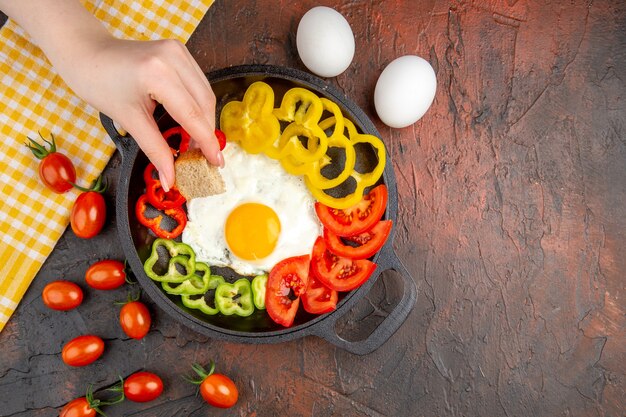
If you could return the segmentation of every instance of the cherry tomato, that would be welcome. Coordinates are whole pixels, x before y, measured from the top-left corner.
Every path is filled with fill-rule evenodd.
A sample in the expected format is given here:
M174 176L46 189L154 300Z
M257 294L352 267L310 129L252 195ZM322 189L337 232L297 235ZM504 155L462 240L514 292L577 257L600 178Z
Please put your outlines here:
M354 260L338 256L328 250L325 241L322 237L318 237L314 246L312 255L311 268L314 275L319 281L327 287L339 291L349 291L358 287L370 277L377 265L369 260Z
M65 405L61 411L59 417L96 417L96 410L90 406L89 402L85 397L81 397L73 400Z
M124 381L123 388L124 394L129 400L137 402L147 402L155 399L163 392L163 383L160 377L154 373L141 371L131 375Z
M56 152L54 152L42 159L39 165L39 176L47 187L57 193L64 193L70 190L72 187L71 183L76 182L76 173L73 164L69 158L63 154Z
M205 378L200 385L200 391L201 395L206 402L213 406L221 408L229 408L236 404L238 397L238 391L233 381L225 375L213 373Z
M106 217L106 205L103 197L101 193L96 191L86 191L79 195L74 204L71 214L71 226L76 236L87 239L94 237L100 232L104 225Z
M346 209L334 209L317 202L315 208L317 214L324 227L339 236L350 236L357 235L370 229L379 221L384 213L388 197L387 187L383 184L372 189L358 204Z
M194 384L199 385L200 392L204 400L215 407L226 408L232 407L238 401L238 391L233 381L228 377L224 375L214 373L215 365L212 360L209 372L207 372L204 367L198 364L193 364L192 368L199 377L199 379L185 379Z
M87 365L98 359L102 354L104 350L104 342L100 337L93 335L84 335L75 338L65 344L62 350L62 360L68 365L77 367Z
M68 191L74 186L71 184L76 182L76 173L75 168L71 160L65 155L56 151L55 137L51 135L51 142L42 138L49 146L49 150L34 140L29 138L30 144L26 145L40 161L38 170L40 178L47 188L57 193L64 193Z
M274 266L270 272L266 288L266 309L273 321L285 327L290 327L293 323L299 304L299 297L305 293L308 282L310 257L307 255L304 256L292 257L281 261Z
M126 278L125 265L121 262L114 260L102 260L91 265L86 272L85 279L88 285L93 288L101 290L111 290L119 287L126 282Z
M305 310L306 311L312 314L323 314L335 310L338 299L338 295L337 291L329 288L323 284L315 277L314 273L310 272L309 281L306 292L302 297L302 303Z
M344 237L343 239L357 244L359 246L351 246L343 243L341 238L326 228L324 231L324 238L329 250L334 254L338 256L353 259L365 259L374 255L384 244L392 228L392 221L391 220L380 221L370 230L354 236Z
M120 324L125 334L134 339L141 339L148 333L151 323L151 317L148 309L141 301L131 301L123 306L120 312Z
M42 298L45 305L54 310L66 311L77 307L82 303L83 297L83 293L80 287L75 283L68 281L61 280L49 283L44 288L42 292Z

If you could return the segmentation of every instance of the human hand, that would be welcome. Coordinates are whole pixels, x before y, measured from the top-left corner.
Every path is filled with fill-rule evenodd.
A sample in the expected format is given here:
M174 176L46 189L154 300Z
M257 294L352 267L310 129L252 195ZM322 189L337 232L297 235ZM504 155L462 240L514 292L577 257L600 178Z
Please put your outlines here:
M215 96L205 76L184 45L177 40L135 41L114 38L98 20L77 0L0 0L0 8L24 27L45 53L59 74L75 93L90 104L116 121L135 138L141 148L158 170L164 189L168 190L174 183L174 166L171 151L159 131L152 113L159 101L169 113L192 137L192 146L199 147L210 163L222 167L224 163L215 134Z
M205 76L184 45L176 40L146 41L133 41L108 38L98 43L89 60L83 60L83 64L62 68L62 77L73 90L86 101L113 119L132 135L158 171L164 189L168 190L174 183L174 160L168 145L162 136L152 116L157 103L161 103L168 112L192 137L192 147L199 147L210 163L219 166L224 166L224 160L214 133L215 125L215 96Z

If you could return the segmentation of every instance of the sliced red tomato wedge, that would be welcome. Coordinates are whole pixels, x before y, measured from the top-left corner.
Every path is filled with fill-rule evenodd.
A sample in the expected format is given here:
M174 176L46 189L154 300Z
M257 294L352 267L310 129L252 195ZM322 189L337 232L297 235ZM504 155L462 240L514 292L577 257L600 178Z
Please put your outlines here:
M311 272L309 276L309 281L307 289L305 293L302 297L302 303L305 310L306 311L312 314L324 314L329 312L335 310L338 299L338 295L337 291L329 288L316 279L315 274Z
M387 187L383 183L374 188L355 205L346 209L335 209L318 202L314 206L319 219L326 228L339 236L351 236L359 234L370 229L381 219L386 207L388 195Z
M322 284L331 289L337 291L349 291L358 287L368 279L376 268L376 264L368 260L355 260L338 256L329 251L324 238L318 237L314 246L312 255L311 268L314 275Z
M367 259L374 255L384 244L391 230L392 225L392 221L388 220L386 221L380 221L370 230L354 236L342 238L327 229L324 230L324 238L329 250L337 256L353 259ZM344 241L354 242L357 246L347 245Z
M276 264L270 272L266 286L266 309L272 320L277 323L285 327L290 327L293 323L299 305L300 297L305 293L308 283L310 258L309 254L285 259Z

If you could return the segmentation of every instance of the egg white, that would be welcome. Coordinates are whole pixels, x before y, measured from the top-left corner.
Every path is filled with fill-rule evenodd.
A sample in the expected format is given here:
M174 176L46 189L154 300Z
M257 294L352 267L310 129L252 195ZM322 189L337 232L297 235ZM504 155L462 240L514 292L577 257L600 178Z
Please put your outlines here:
M314 209L315 200L307 188L302 178L287 173L282 167L279 162L261 154L253 155L247 153L235 143L228 143L223 151L225 166L220 172L224 180L226 191L221 194L187 201L188 221L181 238L195 250L197 260L202 261L214 266L230 267L241 275L255 275L269 272L276 263L288 257L310 254L316 239L321 233L322 228ZM276 247L270 255L263 259L252 261L239 258L230 251L227 245L224 232L224 226L231 211L240 205L249 202L261 203L273 209L280 219L281 231Z

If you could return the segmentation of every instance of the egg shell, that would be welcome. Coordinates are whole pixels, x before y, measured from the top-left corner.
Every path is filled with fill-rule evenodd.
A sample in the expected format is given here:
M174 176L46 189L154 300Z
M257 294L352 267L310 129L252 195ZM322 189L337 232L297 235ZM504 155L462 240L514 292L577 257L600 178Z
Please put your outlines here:
M296 40L297 48L300 57L305 66L312 72L323 77L334 77L346 70L352 61L355 51L355 42L352 30L346 19L338 12L331 8L323 6L319 6L311 9L304 14L298 25Z
M382 72L376 84L374 96L375 109L380 119L387 125L393 128L401 128L409 126L418 121L426 112L434 100L437 85L435 72L430 64L421 57L413 55L406 55L393 60Z

